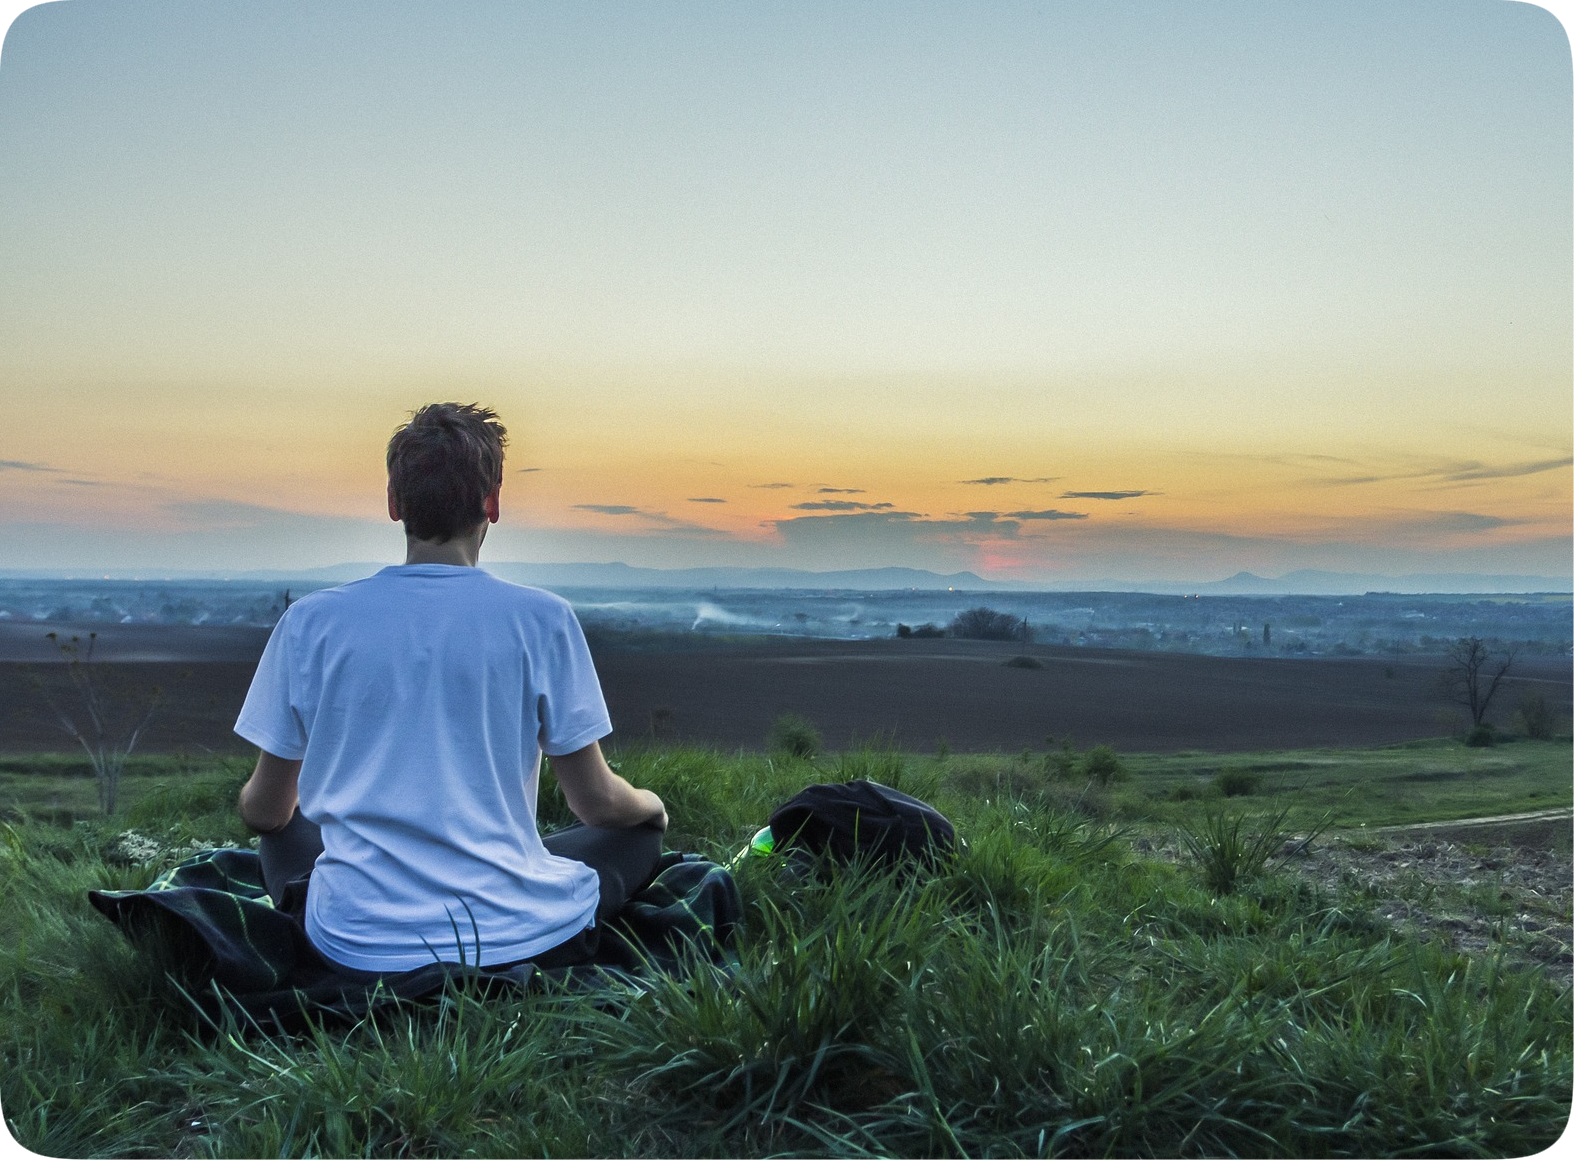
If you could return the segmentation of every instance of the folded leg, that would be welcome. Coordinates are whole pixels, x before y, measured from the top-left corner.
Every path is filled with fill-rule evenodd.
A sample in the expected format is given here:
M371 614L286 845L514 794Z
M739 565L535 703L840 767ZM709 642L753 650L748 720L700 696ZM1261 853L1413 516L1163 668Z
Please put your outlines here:
M281 904L287 884L309 874L317 857L324 851L319 827L302 816L297 808L288 824L280 830L260 835L258 850L265 887L276 905Z
M598 924L618 913L633 896L651 881L661 854L664 832L648 824L625 828L605 828L576 824L544 837L544 844L550 853L584 863L596 872L599 879L600 897L596 912Z

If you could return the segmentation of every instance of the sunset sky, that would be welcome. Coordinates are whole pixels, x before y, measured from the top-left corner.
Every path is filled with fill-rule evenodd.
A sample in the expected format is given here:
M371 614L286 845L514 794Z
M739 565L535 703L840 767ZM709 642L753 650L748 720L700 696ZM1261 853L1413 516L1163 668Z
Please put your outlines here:
M1572 506L1571 47L1558 17L1512 0L1040 3L424 0L58 0L17 16L0 55L0 568L284 568L402 558L404 540L383 509L382 448L396 423L429 399L481 400L511 428L502 523L490 534L485 559L847 568L901 565L1029 581L1212 580L1241 570L1570 574Z

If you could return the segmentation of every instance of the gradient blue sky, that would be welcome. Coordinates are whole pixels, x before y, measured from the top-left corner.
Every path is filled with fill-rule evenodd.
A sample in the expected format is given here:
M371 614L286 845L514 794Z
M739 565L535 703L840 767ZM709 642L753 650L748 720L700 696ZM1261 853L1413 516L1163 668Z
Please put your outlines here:
M382 519L381 446L405 412L431 398L479 399L499 408L515 436L492 559L845 568L897 564L1021 579L1191 579L1303 569L1571 573L1571 69L1568 37L1548 10L1509 1L1134 4L311 2L59 0L22 13L0 51L0 403L0 567L284 568L400 556L399 530Z

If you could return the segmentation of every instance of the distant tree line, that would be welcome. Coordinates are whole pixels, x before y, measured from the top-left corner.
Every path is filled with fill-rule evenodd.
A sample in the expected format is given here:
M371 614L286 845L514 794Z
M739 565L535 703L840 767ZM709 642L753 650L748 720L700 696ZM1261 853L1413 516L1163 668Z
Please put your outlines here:
M1031 627L1026 619L981 606L963 611L956 616L943 628L933 623L928 623L914 627L898 623L896 633L899 638L935 638L947 636L964 639L1030 642L1033 636Z

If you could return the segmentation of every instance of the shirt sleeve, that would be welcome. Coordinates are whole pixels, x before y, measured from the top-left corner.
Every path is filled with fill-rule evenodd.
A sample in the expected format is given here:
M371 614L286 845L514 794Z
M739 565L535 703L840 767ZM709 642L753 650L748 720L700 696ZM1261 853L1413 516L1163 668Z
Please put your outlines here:
M538 701L538 714L540 722L539 743L544 754L554 756L572 753L612 733L611 722L584 633L573 613L565 603L562 621L553 635L549 661Z
M269 753L288 760L299 760L305 756L308 732L292 700L294 678L290 644L290 619L287 611L274 628L260 659L234 730L238 735Z

